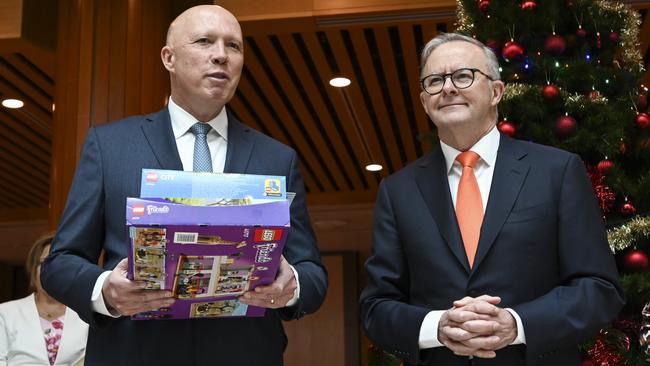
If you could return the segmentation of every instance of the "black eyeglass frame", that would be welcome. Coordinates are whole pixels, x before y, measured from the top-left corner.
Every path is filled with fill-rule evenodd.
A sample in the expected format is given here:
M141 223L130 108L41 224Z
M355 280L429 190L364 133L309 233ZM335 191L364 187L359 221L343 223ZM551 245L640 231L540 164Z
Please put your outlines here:
M484 72L479 69L475 68L460 68L450 73L442 74L431 74L426 76L420 80L421 87L427 94L432 95L436 95L442 92L445 83L447 78L450 78L453 85L458 89L466 89L472 86L476 78L475 73L478 72L486 77L489 81L494 81L496 80ZM468 86L462 87L457 86L454 80L453 75L460 71L464 71L468 70L472 72L472 80ZM433 76L441 76L443 80L439 91L435 93L432 93L427 90L425 86L424 81Z

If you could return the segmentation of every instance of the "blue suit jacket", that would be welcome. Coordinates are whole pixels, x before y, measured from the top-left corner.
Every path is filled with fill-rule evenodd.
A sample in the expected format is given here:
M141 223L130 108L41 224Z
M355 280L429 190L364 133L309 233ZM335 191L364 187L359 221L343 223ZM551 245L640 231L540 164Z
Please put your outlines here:
M155 321L133 321L128 317L115 319L92 312L91 295L97 278L105 270L112 269L127 253L127 232L125 228L126 197L139 197L141 169L146 168L182 170L182 164L177 151L167 108L151 115L130 117L117 122L90 128L62 218L49 256L42 266L41 278L43 286L49 294L73 309L91 325L86 358L87 365L202 365L206 364L281 365L286 340L280 319L292 319L317 310L323 301L327 285L327 275L322 265L306 210L304 185L298 166L296 153L288 147L238 122L232 115L228 116L228 147L224 172L277 175L287 176L287 191L297 192L291 207L291 227L283 254L298 272L301 292L299 301L295 306L277 311L268 309L264 318L247 318ZM103 269L96 265L102 251L104 255Z
M615 263L608 247L601 214L584 168L578 156L557 149L511 139L502 134L474 266L470 269L458 227L450 193L443 154L440 148L384 180L380 186L375 211L372 252L366 264L369 282L361 297L362 320L368 335L379 346L405 359L409 364L446 365L468 365L468 358L456 356L445 346L419 351L418 340L422 322L428 311L449 309L455 299L486 294L502 297L501 307L513 308L521 318L526 336L526 345L510 346L498 351L496 359L473 359L472 365L579 365L578 343L596 333L599 328L612 320L623 305L623 293L618 285Z

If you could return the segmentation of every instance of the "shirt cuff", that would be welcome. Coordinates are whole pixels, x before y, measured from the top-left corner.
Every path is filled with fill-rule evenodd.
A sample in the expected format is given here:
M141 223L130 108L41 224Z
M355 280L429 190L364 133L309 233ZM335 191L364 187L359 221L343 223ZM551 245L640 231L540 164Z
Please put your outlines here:
M294 294L291 300L289 300L285 306L285 307L289 307L294 305L298 302L300 293L300 285L298 273L292 265L289 265L291 269L293 272L296 282L297 285L295 291L294 289Z
M91 300L92 310L98 313L115 318L120 317L120 314L116 312L111 312L107 307L104 300L102 291L104 283L112 271L105 271L98 277L92 292Z
M439 342L437 337L438 329L438 325L441 317L446 310L435 310L429 312L425 317L422 323L419 335L419 340L418 344L420 349L424 349L445 346Z
M512 345L521 344L526 344L526 339L525 335L522 321L518 314L514 310L510 308L506 308L506 310L510 312L515 319L517 327L517 336L515 340L511 343Z

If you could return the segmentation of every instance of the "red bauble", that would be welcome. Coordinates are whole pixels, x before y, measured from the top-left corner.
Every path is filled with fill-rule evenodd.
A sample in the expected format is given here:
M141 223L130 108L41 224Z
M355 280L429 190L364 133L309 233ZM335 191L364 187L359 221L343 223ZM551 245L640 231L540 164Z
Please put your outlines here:
M585 38L587 35L587 33L585 29L581 27L580 26L576 32L576 35L581 38Z
M614 43L618 42L619 38L619 37L618 33L614 32L611 32L609 36L610 41L614 42Z
M647 107L648 103L647 96L646 94L640 94L638 100L637 106L639 111L645 111Z
M556 120L555 129L557 136L561 139L567 138L572 135L575 131L577 127L577 121L571 116L566 115L560 117Z
M588 95L591 100L593 100L597 99L601 96L599 92L596 90L592 90Z
M621 213L624 215L628 216L632 216L636 214L636 209L631 202L625 202L621 207Z
M493 39L488 39L486 42L486 46L490 48L492 51L496 53L499 47L500 47L499 42Z
M604 159L599 162L597 166L598 171L602 174L606 174L609 170L613 168L615 164L610 160L606 159Z
M486 13L485 12L489 11L490 3L490 1L488 0L480 0L479 3L479 8L482 12Z
M524 0L521 4L521 9L524 10L533 10L537 7L537 3L533 0Z
M619 151L623 156L626 153L627 149L627 147L624 141L622 139L619 146Z
M516 133L516 129L513 123L507 120L505 120L498 123L497 127L499 131L513 138Z
M556 86L552 84L548 84L543 87L542 92L542 96L543 96L545 100L550 101L554 100L559 94L559 88Z
M510 41L505 44L502 54L504 58L510 61L511 61L523 55L524 54L524 50L522 46L516 42L514 41Z
M582 361L581 366L597 366L591 358L587 358Z
M650 127L650 117L648 114L644 113L639 113L636 118L636 121L635 121L638 126L642 128L647 128L649 125Z
M623 261L624 267L627 271L632 272L643 272L647 270L650 263L647 254L643 251L635 249L628 252L624 255Z
M560 36L556 35L552 35L547 38L545 42L545 48L548 53L554 56L558 56L562 54L566 47L566 43L564 39Z

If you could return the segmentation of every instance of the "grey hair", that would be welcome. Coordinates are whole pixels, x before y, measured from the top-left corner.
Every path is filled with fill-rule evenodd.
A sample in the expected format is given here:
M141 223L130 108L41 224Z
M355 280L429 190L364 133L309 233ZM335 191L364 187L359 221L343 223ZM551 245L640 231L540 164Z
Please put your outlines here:
M492 50L481 42L473 38L457 33L440 33L428 42L424 47L421 54L420 67L420 72L421 76L427 61L432 52L438 47L443 44L455 41L461 41L473 44L481 48L486 56L487 62L487 68L486 72L495 80L499 80L500 78L499 63L496 55Z

